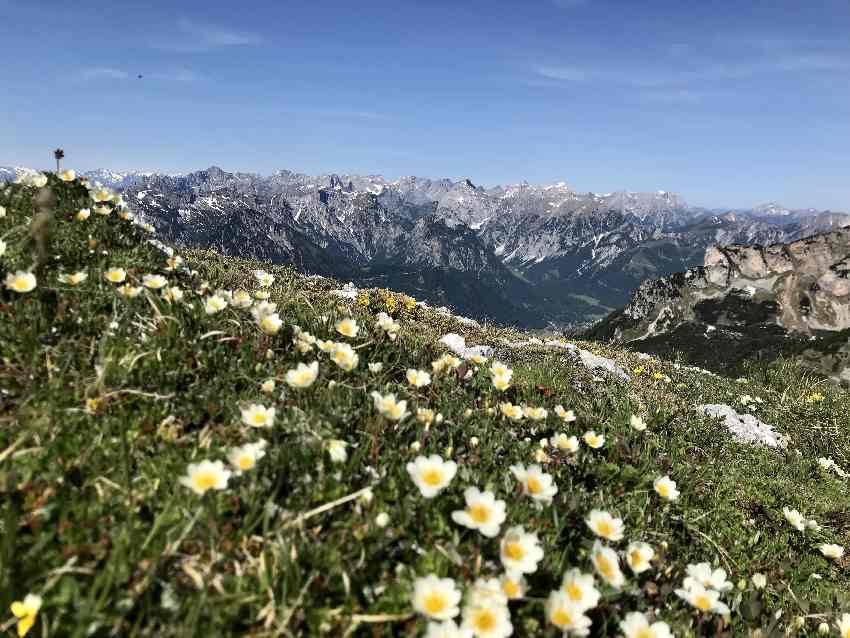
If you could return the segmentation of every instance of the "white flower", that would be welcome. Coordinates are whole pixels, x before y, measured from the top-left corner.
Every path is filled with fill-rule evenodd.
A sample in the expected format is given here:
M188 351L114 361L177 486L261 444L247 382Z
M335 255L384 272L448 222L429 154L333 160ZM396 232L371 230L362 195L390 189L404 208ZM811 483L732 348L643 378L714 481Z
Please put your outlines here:
M524 415L533 420L543 420L547 418L548 414L547 409L540 407L532 407L524 406L523 411Z
M91 191L90 195L93 201L98 202L107 202L111 200L115 196L112 192L107 189L103 188L99 188L99 189Z
M469 589L467 593L467 602L472 605L477 605L493 603L493 604L508 605L508 597L503 590L500 579L494 578L478 578Z
M261 440L255 443L251 443L231 449L228 455L228 460L235 470L237 474L253 469L259 460L265 456L265 448L267 444L266 440Z
M474 635L470 629L458 627L454 620L447 620L439 623L433 622L428 623L424 638L474 638Z
M0 240L0 257L2 257L5 253L7 249L7 244L4 240Z
M144 286L150 289L157 290L162 288L166 286L168 282L166 278L160 275L155 275L147 274L143 276L143 280L142 282Z
M697 564L689 564L686 569L687 576L682 583L685 588L690 588L695 585L699 585L722 592L732 590L733 584L727 580L727 574L725 570L721 568L713 570L709 563L704 562Z
M641 417L637 415L631 415L630 420L630 425L635 431L642 432L647 429L647 425Z
M283 322L277 313L271 313L263 316L258 320L258 325L265 334L274 335L278 333L283 324Z
M381 512L376 516L375 520L375 524L380 528L384 528L389 524L390 520L389 514L385 512Z
M300 363L293 369L287 371L285 377L286 383L293 388L305 388L311 386L318 376L319 366L318 362L315 361L308 365Z
M765 575L761 573L755 573L751 579L753 584L756 589L760 590L765 588L767 584L767 579Z
M112 283L123 283L126 278L126 272L123 268L115 267L116 268L111 268L104 272L104 276L106 280Z
M500 579L500 585L502 592L508 600L518 599L524 597L527 589L527 584L522 574L515 574L511 572L506 572Z
M395 394L382 395L373 391L371 396L373 398L375 409L386 418L395 421L400 421L408 416L407 406L407 402L403 400L397 400Z
M655 556L655 552L651 545L644 542L631 542L626 551L626 561L630 568L634 574L639 574L648 570L651 568L651 561Z
M391 335L396 334L400 329L399 324L392 319L389 315L384 312L381 312L376 315L376 327Z
M71 182L76 178L76 174L74 170L69 169L61 172L58 176L62 181L67 182Z
M335 343L330 352L331 359L338 367L347 372L352 370L358 365L359 359L358 355L348 343Z
M850 638L850 613L844 613L837 621L836 625L839 631L841 638Z
M598 434L594 431L587 431L583 436L584 442L590 447L594 449L599 449L604 445L605 439L604 435Z
M209 489L220 490L226 489L228 481L231 475L230 471L226 469L221 461L213 461L205 460L195 464L190 464L187 469L187 474L179 479L180 483L189 488L198 495L204 495Z
M4 206L0 206L0 219L5 218L6 216L6 209Z
M206 314L210 315L215 314L223 310L227 307L228 303L226 299L217 294L206 298L204 306Z
M568 423L574 422L577 418L573 410L565 410L563 406L559 404L555 406L554 411L556 414L563 422Z
M562 631L564 635L581 636L588 636L592 624L591 620L584 614L584 610L573 602L563 591L557 590L550 593L545 605L545 610L547 621Z
M244 424L253 427L273 427L277 409L273 407L267 408L260 404L251 404L241 410L241 417Z
M536 533L529 533L521 526L516 526L507 530L501 541L500 548L500 555L501 561L506 571L525 574L533 573L537 569L537 565L543 557L544 553Z
M274 283L275 277L274 275L262 270L255 270L253 273L259 285L266 288L271 286Z
M340 334L346 337L351 338L356 337L359 331L359 327L354 319L348 318L336 323L335 329Z
M76 286L83 282L88 278L88 274L84 271L78 271L78 272L67 274L60 274L58 278L60 282L65 283L71 286Z
M380 362L376 362L374 363L369 363L368 366L369 371L374 374L379 373L383 368L383 364Z
M835 544L822 544L819 548L820 551L825 557L836 560L840 559L844 554L844 549L841 545Z
M431 378L430 374L424 371L413 369L408 369L406 373L406 379L410 385L417 388L426 386L431 383Z
M579 449L579 441L577 437L568 435L564 433L559 433L553 436L552 436L549 442L551 446L556 448L564 452L573 453Z
M655 479L653 486L656 493L663 498L670 501L676 501L681 493L678 491L676 481L671 480L669 476L665 476Z
M543 472L539 465L532 465L527 468L522 465L515 465L510 467L511 471L520 483L524 493L530 496L536 501L546 504L550 504L554 495L559 491L551 475Z
M162 298L168 302L175 302L180 301L183 297L183 292L180 288L176 286L172 286L165 289L162 293Z
M623 536L624 526L622 519L613 517L609 512L600 510L592 510L586 520L586 523L593 533L600 537L610 541L617 541L622 540Z
M624 637L625 638L673 638L673 635L668 624L662 621L658 621L651 624L645 614L638 612L629 612L619 625Z
M676 589L675 593L689 604L702 612L712 612L723 615L729 614L731 610L720 599L720 592L713 589L708 589L697 583L693 583L691 587L687 587L683 589Z
M582 612L589 610L597 606L600 597L600 593L595 585L595 580L592 574L588 574L582 573L579 569L573 568L565 573L562 581L561 590L566 594L570 601L582 610Z
M790 525L799 531L803 532L806 529L807 521L803 515L797 510L784 507L783 512L784 516Z
M75 215L75 219L78 221L85 221L90 217L91 211L89 208L81 208Z
M506 376L510 378L514 372L510 368L503 363L498 361L494 361L491 365L489 369L491 376Z
M439 455L433 455L429 457L419 456L407 464L406 468L411 478L425 498L433 498L450 484L456 473L457 467L456 462L443 460Z
M429 618L439 620L448 620L458 615L461 594L452 578L441 578L432 574L427 576L418 578L414 582L414 588L412 596L412 604L415 611Z
M123 297L128 298L134 298L138 296L142 292L143 288L139 286L140 287L133 286L129 284L124 284L116 288L117 293Z
M599 541L595 541L591 554L591 560L597 573L611 586L617 589L621 588L625 581L625 578L620 568L618 556L614 550L601 544Z
M348 459L347 448L347 442L340 440L334 439L327 442L326 448L333 463L343 463Z
M468 604L464 606L462 628L470 632L477 638L506 638L513 633L513 627L510 620L510 612L506 605L486 601L482 601L477 604Z
M242 289L236 289L231 296L231 304L237 308L248 308L252 306L253 300L250 294L246 291Z
M5 287L8 289L18 293L24 293L29 292L36 288L37 282L35 275L29 272L22 271L18 271L13 274L9 272L5 279Z
M499 408L502 415L512 420L520 420L524 417L524 412L522 407L518 405L514 405L508 402L499 404Z
M483 535L490 538L497 536L501 525L506 520L506 505L504 501L496 499L494 494L489 491L481 491L475 487L469 487L463 492L467 508L452 512L452 518L455 523L478 531Z

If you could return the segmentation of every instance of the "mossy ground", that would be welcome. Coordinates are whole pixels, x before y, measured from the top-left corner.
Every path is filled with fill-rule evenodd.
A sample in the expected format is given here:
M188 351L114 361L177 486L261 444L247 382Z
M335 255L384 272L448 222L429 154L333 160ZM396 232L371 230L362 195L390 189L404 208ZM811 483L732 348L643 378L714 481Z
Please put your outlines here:
M590 613L595 637L615 634L618 621L630 610L650 611L670 623L677 635L745 635L755 630L783 633L797 615L805 618L804 634L850 608L850 560L828 561L815 549L822 541L850 545L849 482L819 468L817 458L826 456L850 470L850 396L785 363L750 368L746 385L590 343L579 344L632 369L645 368L628 384L600 378L544 347L507 348L502 342L527 336L494 326L473 327L422 308L404 314L396 342L372 327L381 295L367 307L329 294L338 282L302 276L292 270L200 252L181 252L196 276L165 270L166 261L140 228L111 214L76 222L74 212L91 205L86 188L49 179L57 200L46 262L34 269L39 283L31 293L0 292L0 609L34 591L45 598L33 636L420 635L425 623L412 613L409 597L414 577L434 572L468 586L478 575L499 575L497 542L454 524L449 514L462 506L465 486L489 487L508 503L508 523L539 532L546 556L529 580L528 598L510 603L516 635L546 635L542 601L572 565L590 571L588 553L593 539L583 520L592 508L606 509L625 519L627 540L645 540L659 552L652 569L618 591L605 587L601 605ZM407 368L427 369L444 350L437 339L452 330L472 344L491 344L514 370L513 387L501 394L494 390L485 371L436 376L432 385L413 391L403 379ZM568 456L551 451L545 467L560 488L552 505L538 510L518 490L509 465L533 462L541 439L560 431L579 435L590 428L606 435L605 447ZM772 450L735 443L723 426L694 412L695 403L737 404L742 393L764 399L756 414L791 439L787 450ZM255 268L263 268L277 277L269 292L285 324L275 337L260 332L247 311L231 308L211 316L204 314L202 287L256 290ZM192 461L226 458L226 449L265 438L268 452L253 471L231 480L227 490L198 497L177 482ZM28 238L35 189L16 185L0 190L0 235L9 245L0 262L0 276L33 266L33 250ZM732 608L730 622L698 614L674 595L687 564L706 561L725 568L739 587L724 597ZM292 345L293 323L323 339L336 339L334 323L355 316L362 330L351 342L361 359L354 372L344 372L317 351L302 354ZM460 470L450 487L433 500L423 499L405 471L415 446L456 460ZM137 285L144 273L162 274L186 292L182 302L167 303L153 290L124 300L101 273L119 265ZM395 425L374 412L370 391L395 392L415 408L432 408L445 418L427 430L413 416ZM487 410L506 400L550 409L547 421L508 423ZM275 427L261 430L242 426L239 407L248 401L278 408ZM292 390L282 382L286 369L319 359L320 378L308 389ZM782 517L783 506L795 507L823 525L819 532L798 533ZM683 493L677 502L662 504L652 490L652 479L669 473ZM334 464L325 445L331 438L348 442L348 460ZM578 421L562 425L551 410L557 403L576 410ZM88 280L74 287L57 282L59 272L88 272ZM642 434L629 428L630 414L643 414L650 427ZM767 587L759 592L748 579L757 572L767 575ZM371 486L374 498L343 499ZM277 378L274 394L261 393L260 384ZM386 528L374 522L381 511L390 515ZM0 619L0 630L13 628L12 616ZM379 362L383 371L371 374L366 364ZM806 401L817 390L824 400Z

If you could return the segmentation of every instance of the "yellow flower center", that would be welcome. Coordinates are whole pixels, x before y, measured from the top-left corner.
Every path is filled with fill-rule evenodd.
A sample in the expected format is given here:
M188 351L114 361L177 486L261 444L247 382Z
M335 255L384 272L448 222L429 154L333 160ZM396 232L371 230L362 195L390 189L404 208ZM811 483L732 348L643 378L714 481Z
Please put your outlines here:
M669 496L670 492L669 487L665 482L657 484L655 489L659 495L665 498Z
M481 632L489 632L496 628L497 624L497 620L495 615L492 610L486 609L476 611L472 620L472 624L475 630Z
M522 559L525 554L525 550L519 542L515 541L511 541L506 544L504 549L504 553L509 559L518 561Z
M431 615L436 615L441 613L446 609L447 603L445 596L440 592L432 592L427 594L423 602L423 605L427 613Z
M699 609L703 611L708 611L712 605L711 601L708 596L704 594L700 594L694 598L694 606Z
M635 550L630 553L629 558L630 564L634 567L639 567L643 563L641 553L637 550Z
M647 627L642 627L644 628L639 629L637 633L635 634L635 638L655 638L655 635L651 628Z
M257 412L252 415L252 422L256 425L264 425L266 422L266 418L265 414Z
M597 530L598 534L604 537L609 537L614 533L613 525L608 521L604 520L597 523Z
M24 291L27 287L27 281L23 278L17 278L13 280L13 286L16 291Z
M216 484L216 476L210 473L200 473L195 475L192 479L194 486L200 491L206 491L213 488Z
M247 470L251 469L254 465L254 460L251 456L247 455L241 455L238 460L238 465L241 470Z
M559 627L566 627L572 625L574 620L568 609L561 607L558 608L554 609L551 616L552 623Z
M521 593L519 585L515 582L509 579L503 581L502 587L503 593L509 598L514 598L519 597Z
M479 524L486 523L490 518L490 511L488 507L481 504L477 504L468 508L468 514L473 521Z
M425 484L430 486L435 487L441 484L443 479L442 472L435 468L429 468L422 473L422 480Z
M614 568L612 564L606 557L601 555L596 555L595 562L598 569L605 577L609 579L613 579L614 573Z
M527 479L527 489L530 494L539 494L543 492L543 486L541 482L537 477L533 476L529 476Z
M581 601L583 598L583 592L581 588L574 581L564 588L567 595L572 601L577 602Z

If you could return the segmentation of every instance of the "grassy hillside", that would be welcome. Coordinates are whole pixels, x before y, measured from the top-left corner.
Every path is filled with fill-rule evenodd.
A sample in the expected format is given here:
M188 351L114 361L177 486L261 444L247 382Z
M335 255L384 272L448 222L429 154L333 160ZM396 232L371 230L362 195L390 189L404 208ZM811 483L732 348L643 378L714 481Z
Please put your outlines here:
M515 635L560 635L551 620L597 636L614 635L630 611L668 623L676 635L816 634L822 622L837 636L839 613L850 612L850 556L829 560L819 549L822 544L850 545L849 481L817 461L824 456L850 471L850 396L785 364L749 369L745 383L587 343L578 345L615 360L632 374L631 383L595 376L556 349L534 344L508 347L528 336L491 326L472 326L414 305L409 298L376 289L351 301L329 293L339 283L204 252L186 252L182 266L146 242L149 233L120 214L118 202L95 203L85 186L50 176L46 189L16 184L0 190L0 237L5 243L0 273L0 394L0 609L39 596L0 619L0 631L14 632L19 620L36 636L423 635L429 622L424 611L451 605L453 594L422 579L431 574L451 579L464 596L456 620L476 627L480 636L497 636L509 616ZM736 443L724 425L694 411L695 404L728 403L773 425L787 440L783 450ZM726 571L730 589L716 573L711 581L730 613L702 612L677 595L689 566L702 562ZM495 357L512 370L495 389L489 362L452 361L438 339L447 332L461 333L469 343L496 346ZM472 506L459 518L469 486L491 491L505 506L505 520L492 537L456 522L484 515ZM596 605L571 602L575 587L552 597L571 568L595 575ZM418 473L420 489L407 469L419 455L439 455L457 466L450 483L429 499L451 466ZM507 569L527 569L523 579L512 570L509 603L478 579L503 577ZM820 526L800 532L787 521L782 508L797 509ZM620 540L616 523L588 528L592 510L608 511L625 525ZM681 493L676 501L662 498L653 483L668 475ZM560 433L579 438L577 452L542 443ZM407 416L397 420L399 406L375 404L374 391L406 401ZM638 575L628 565L648 549L633 542L647 543L655 555ZM430 372L431 383L416 388L407 380L408 369ZM540 464L521 485L511 466ZM582 438L590 430L604 435L604 445L594 450ZM207 475L186 476L193 464L218 462ZM522 419L508 419L504 403L526 406ZM125 282L113 284L104 276L116 267L125 270ZM287 372L317 360L318 376L309 386L311 371ZM391 313L398 325L375 325L380 311ZM263 287L253 271L263 268L275 277ZM532 537L508 531L517 526L538 536L541 559ZM575 411L575 421L558 416L556 405ZM630 426L631 415L643 417L644 432ZM596 541L618 553L593 553ZM699 605L694 585L681 592ZM267 293L277 315L259 301ZM275 409L273 419L251 405ZM558 492L547 498L550 477Z

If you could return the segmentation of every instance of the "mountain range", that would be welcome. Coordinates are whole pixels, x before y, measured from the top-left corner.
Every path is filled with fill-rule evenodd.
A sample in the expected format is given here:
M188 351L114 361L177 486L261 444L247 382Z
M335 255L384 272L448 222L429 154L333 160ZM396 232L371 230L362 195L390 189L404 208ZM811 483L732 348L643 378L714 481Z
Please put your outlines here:
M485 188L469 180L432 179L410 176L391 181L377 175L306 175L284 170L268 176L212 168L176 176L144 171L123 173L100 169L83 174L90 180L123 192L129 206L167 241L270 262L292 264L306 272L351 280L358 285L393 288L475 318L539 329L588 324L626 303L643 280L662 277L702 264L705 251L712 245L767 244L791 241L850 225L849 214L809 209L793 211L773 202L753 209L711 209L689 206L680 196L666 191L594 193L578 191L564 182L546 185L518 184ZM17 169L0 167L0 180L14 178Z

